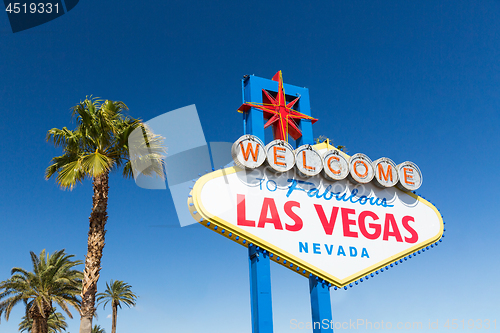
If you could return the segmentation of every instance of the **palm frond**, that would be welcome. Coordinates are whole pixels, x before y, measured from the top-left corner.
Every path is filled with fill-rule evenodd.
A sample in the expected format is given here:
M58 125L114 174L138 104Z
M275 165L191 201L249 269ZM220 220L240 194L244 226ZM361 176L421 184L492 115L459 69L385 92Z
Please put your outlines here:
M54 333L61 332L65 331L68 325L67 324L64 317L61 313L57 312L52 312L49 316L47 321L48 327L48 333ZM33 318L32 320L27 313L26 315L22 317L22 321L19 325L19 331L22 332L26 331L31 333L33 324Z
M164 138L155 134L143 123L139 120L126 115L128 108L125 103L118 101L105 100L89 96L72 108L72 115L77 121L77 126L74 130L70 130L65 127L61 129L54 128L48 131L47 140L52 142L55 146L63 148L64 155L54 157L45 171L45 178L49 179L56 174L56 183L63 188L72 189L77 182L81 182L87 177L92 178L111 171L116 168L123 167L123 176L130 177L133 173L130 164L131 157L129 139L134 130L138 128L144 133L140 135L141 142L137 144L144 146L147 152L144 156L138 157L151 160L155 167L146 170L145 175L155 175L163 176L163 158L166 152L163 142Z
M76 133L73 131L69 130L65 127L63 127L63 129L54 128L48 131L47 136L47 141L52 141L56 147L63 146L61 145L66 145L69 141L74 139Z
M114 161L109 157L96 151L95 153L88 154L81 159L81 165L85 173L91 176L91 177L95 177L99 176L105 172L109 172L109 170L113 167Z
M118 304L116 305L121 308L122 303L128 306L128 307L137 305L136 304L137 295L131 291L132 286L122 281L118 280L115 281L111 280L109 284L106 281L106 289L104 292L97 294L96 302L98 302L98 306L102 304L104 309L109 302Z
M23 302L27 309L37 308L39 313L44 317L51 315L46 310L52 308L52 302L57 303L71 318L71 314L68 309L68 304L79 311L80 300L76 297L81 293L81 283L82 273L74 268L82 263L80 260L72 261L73 255L68 255L62 250L49 254L44 250L38 255L30 252L33 268L32 272L16 267L12 269L10 278L0 282L0 316L3 314L8 321L11 312L15 305Z
M58 174L56 178L57 182L61 187L66 188L72 189L77 182L82 182L85 176L85 170L82 169L81 161L80 159L67 163L63 165L60 169Z
M91 333L105 333L104 327L103 329L99 324L98 326L97 324L93 326Z

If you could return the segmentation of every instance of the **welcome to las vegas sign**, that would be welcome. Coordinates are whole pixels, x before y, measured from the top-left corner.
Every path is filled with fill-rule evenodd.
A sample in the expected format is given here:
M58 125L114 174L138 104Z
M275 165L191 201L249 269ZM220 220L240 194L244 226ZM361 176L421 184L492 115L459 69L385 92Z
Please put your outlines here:
M316 276L337 286L342 287L430 246L443 236L444 226L442 216L432 204L413 192L422 185L422 174L414 163L407 161L396 165L391 159L383 157L373 161L361 152L350 157L327 143L315 145L304 145L294 149L287 141L289 136L296 140L303 135L296 121L317 122L315 118L299 112L293 108L301 97L286 101L281 70L271 79L279 84L276 96L262 89L263 103L245 102L239 109L240 113L258 109L268 121L263 127L273 126L274 140L266 145L256 136L244 135L233 144L231 152L236 166L207 174L196 181L188 201L188 206L193 217L204 226L246 247L255 246L269 252L269 257L276 262L304 276Z
M269 251L271 259L304 276L314 275L337 286L342 287L438 241L443 233L443 223L441 215L431 203L408 190L419 188L422 181L422 176L417 166L409 161L396 166L390 159L383 158L373 162L364 154L349 156L326 143L311 146L305 145L294 150L284 141L276 140L265 146L256 137L244 136L233 144L233 155L236 166L213 172L202 177L196 182L188 202L193 217L203 225L244 246L255 246Z

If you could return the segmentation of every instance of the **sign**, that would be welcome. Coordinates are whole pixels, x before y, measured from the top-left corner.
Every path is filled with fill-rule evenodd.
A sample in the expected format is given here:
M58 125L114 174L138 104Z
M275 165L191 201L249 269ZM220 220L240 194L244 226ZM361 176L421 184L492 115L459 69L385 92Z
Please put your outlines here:
M265 161L275 172L285 172L290 170L295 166L298 172L304 177L314 176L325 170L325 178L333 180L341 180L348 177L351 182L359 184L368 184L375 178L375 185L382 187L390 187L397 185L402 191L414 191L421 186L423 178L418 166L412 162L406 161L397 166L390 158L383 157L373 162L366 154L358 153L350 157L330 145L331 149L324 149L321 154L310 145L302 145L294 151L292 146L286 141L277 139L271 142L265 147L260 139L252 135L243 135L233 145L231 151L235 164L244 169L254 169L262 165ZM349 158L349 164L345 158Z
M340 287L344 286L407 256L438 241L443 233L443 223L441 215L431 203L409 191L418 188L422 182L422 174L413 162L405 162L398 165L386 157L372 162L365 154L356 154L351 157L325 143L313 146L305 145L293 150L289 144L282 140L274 140L266 146L254 136L246 135L236 141L231 151L237 166L213 172L200 178L195 184L188 202L192 216L204 226L246 247L253 246L267 250L272 260L306 277L311 274Z

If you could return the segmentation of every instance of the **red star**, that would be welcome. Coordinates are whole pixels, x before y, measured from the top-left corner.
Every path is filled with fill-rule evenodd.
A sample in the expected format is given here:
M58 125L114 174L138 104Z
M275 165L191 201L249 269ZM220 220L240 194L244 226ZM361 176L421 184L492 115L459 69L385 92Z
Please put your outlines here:
M279 82L278 92L276 98L263 89L264 97L264 101L262 105L249 102L244 103L238 110L240 112L248 112L251 107L263 110L264 118L268 120L264 127L266 128L273 124L273 129L274 139L278 139L288 141L288 134L295 140L299 139L302 135L301 131L298 126L296 119L305 119L310 120L313 124L318 120L314 118L298 112L292 108L299 99L300 96L286 105L285 93L283 87L282 71L279 71L271 80Z

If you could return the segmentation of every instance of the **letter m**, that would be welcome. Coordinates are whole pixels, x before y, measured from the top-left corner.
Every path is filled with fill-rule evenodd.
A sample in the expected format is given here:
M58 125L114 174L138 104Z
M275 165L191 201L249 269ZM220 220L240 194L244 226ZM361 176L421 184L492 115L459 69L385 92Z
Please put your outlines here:
M379 179L385 179L385 181L388 181L389 177L391 182L393 181L393 177L392 166L389 164L387 167L387 171L385 174L382 165L383 164L378 164Z

